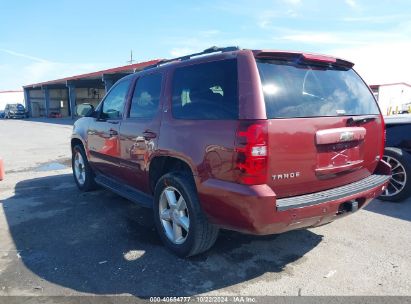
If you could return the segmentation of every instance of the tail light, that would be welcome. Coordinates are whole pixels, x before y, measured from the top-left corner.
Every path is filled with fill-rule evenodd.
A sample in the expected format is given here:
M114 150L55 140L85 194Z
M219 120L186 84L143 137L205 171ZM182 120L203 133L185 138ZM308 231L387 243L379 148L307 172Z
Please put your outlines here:
M268 132L267 121L241 121L237 132L236 147L236 166L239 171L239 182L247 185L264 184L266 181L268 161Z
M380 158L381 160L384 154L385 145L386 141L386 128L383 116L381 115L382 134L382 141L380 151Z

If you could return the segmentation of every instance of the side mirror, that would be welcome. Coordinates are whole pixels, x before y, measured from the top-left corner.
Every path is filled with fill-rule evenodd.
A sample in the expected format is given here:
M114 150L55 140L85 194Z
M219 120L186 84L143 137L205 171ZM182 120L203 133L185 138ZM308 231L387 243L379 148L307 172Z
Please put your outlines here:
M84 117L89 116L94 112L94 106L88 103L82 103L84 104L77 105L75 108L75 110L76 116L80 117Z

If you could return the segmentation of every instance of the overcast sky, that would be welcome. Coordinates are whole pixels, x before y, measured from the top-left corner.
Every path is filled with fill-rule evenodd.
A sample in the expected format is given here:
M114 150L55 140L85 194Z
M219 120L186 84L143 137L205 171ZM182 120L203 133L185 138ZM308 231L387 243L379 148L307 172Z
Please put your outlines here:
M411 1L361 0L288 0L178 1L144 1L122 0L111 1L69 0L50 1L40 0L0 0L0 90L19 89L23 85L123 65L129 60L131 48L137 62L157 58L167 58L205 49L213 45L222 46L237 45L243 48L294 50L322 53L338 56L354 62L356 69L370 85L394 82L411 82Z

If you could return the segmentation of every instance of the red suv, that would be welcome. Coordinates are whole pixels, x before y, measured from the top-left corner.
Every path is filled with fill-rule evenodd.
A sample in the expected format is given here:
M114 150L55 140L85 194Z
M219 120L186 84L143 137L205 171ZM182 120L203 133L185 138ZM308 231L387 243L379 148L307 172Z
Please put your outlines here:
M113 86L95 110L91 105L83 105L81 111L88 114L75 122L71 143L73 172L76 183L81 190L88 191L98 184L144 206L153 208L156 227L165 245L179 256L195 255L210 248L216 240L219 228L229 229L254 234L274 234L296 229L323 225L363 207L384 190L390 177L390 166L382 161L385 139L384 122L375 100L368 87L352 68L353 64L347 61L326 56L294 52L214 47L199 53L161 62L135 74L124 77Z

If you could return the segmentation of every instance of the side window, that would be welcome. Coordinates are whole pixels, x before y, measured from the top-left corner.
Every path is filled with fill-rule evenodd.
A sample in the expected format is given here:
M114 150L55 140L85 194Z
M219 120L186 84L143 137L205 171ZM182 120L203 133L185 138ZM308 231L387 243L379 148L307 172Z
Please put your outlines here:
M239 106L238 101L237 59L226 60L199 64L195 65L178 68L175 71L173 81L172 110L173 116L178 119L198 119L207 120L230 119L237 119Z
M104 99L102 111L103 117L109 119L117 119L122 117L125 101L128 91L130 83L129 79L122 81L115 86Z
M137 80L137 83L134 92L131 104L129 118L153 118L156 114L158 110L161 90L162 77L161 74L154 74L150 75L144 76Z

